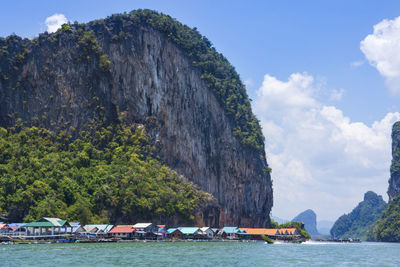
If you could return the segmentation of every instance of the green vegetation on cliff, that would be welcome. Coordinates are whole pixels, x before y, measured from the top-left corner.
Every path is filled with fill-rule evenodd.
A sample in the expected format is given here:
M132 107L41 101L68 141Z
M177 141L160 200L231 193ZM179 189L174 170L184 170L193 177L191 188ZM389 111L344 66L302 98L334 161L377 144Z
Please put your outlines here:
M149 144L143 127L125 127L114 125L113 127L101 128L92 133L81 131L78 138L72 141L63 131L56 136L45 129L17 127L8 129L0 128L0 213L5 213L11 221L34 220L44 216L54 216L71 220L77 220L83 223L108 222L132 222L139 219L165 219L174 216L182 221L191 221L195 210L205 201L212 199L211 195L201 191L152 157L152 148Z
M388 187L389 202L386 208L382 213L381 218L377 222L373 230L374 239L378 241L393 242L400 242L400 173L400 122L396 122L393 126L392 131L392 162L390 170L389 189Z
M300 222L289 222L281 224L278 223L271 219L270 227L272 228L276 228L280 229L285 228L296 228L297 232L301 235L302 238L311 238L311 237L307 231L306 231L304 223Z
M343 215L335 222L330 232L333 238L337 239L358 238L362 240L373 240L372 231L373 226L380 217L382 212L386 207L386 202L382 198L382 197L371 191L368 191L364 196L364 200L358 204L356 208L353 209L351 213Z
M307 231L306 231L304 223L300 222L286 222L288 223L281 224L276 228L296 228L297 232L301 235L302 238L309 238L311 237Z
M376 224L374 228L373 233L375 240L379 241L390 242L400 242L400 195L398 195L388 203L386 210L383 211L381 217Z

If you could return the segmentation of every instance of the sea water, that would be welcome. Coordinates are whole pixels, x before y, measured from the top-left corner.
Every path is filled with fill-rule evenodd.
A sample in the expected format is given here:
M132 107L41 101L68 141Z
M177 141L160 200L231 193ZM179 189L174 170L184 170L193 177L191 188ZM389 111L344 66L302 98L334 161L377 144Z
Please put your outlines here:
M268 245L261 241L253 242L224 242L148 242L114 243L49 244L0 245L0 266L153 266L278 266L400 266L400 244L394 243L331 243L309 242L301 244L276 244Z

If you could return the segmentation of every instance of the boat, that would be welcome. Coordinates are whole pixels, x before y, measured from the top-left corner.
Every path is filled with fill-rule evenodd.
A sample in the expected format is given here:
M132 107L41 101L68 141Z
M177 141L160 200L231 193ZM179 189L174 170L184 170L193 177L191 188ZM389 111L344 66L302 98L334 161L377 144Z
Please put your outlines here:
M265 241L266 241L267 244L271 244L275 243L275 241L271 239L264 235L261 235L262 239Z

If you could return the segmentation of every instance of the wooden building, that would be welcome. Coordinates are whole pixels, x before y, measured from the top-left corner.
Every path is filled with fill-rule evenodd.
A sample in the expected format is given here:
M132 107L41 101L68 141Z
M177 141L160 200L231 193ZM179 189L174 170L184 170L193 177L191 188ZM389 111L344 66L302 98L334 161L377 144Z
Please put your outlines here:
M183 239L183 235L181 231L177 228L171 228L167 230L167 237L171 239Z
M132 239L134 237L134 233L135 229L131 226L125 226L127 225L122 226L118 226L118 225L114 227L109 231L109 234L114 238L128 239Z

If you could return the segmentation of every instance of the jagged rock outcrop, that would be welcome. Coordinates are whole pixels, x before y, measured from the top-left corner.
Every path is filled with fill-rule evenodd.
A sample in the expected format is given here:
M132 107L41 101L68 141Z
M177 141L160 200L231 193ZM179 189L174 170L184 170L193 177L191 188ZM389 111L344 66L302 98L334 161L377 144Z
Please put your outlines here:
M316 215L314 211L310 209L306 210L307 211L302 212L295 217L292 221L293 222L303 222L305 226L305 228L308 234L313 235L319 235L317 228L317 224Z
M393 126L392 131L392 162L390 170L391 175L389 181L389 185L388 192L389 200L392 200L396 195L400 193L400 122L396 122Z
M144 124L156 149L157 156L170 167L213 195L218 201L218 208L213 204L195 216L206 225L222 225L265 226L269 224L269 213L272 206L272 185L264 150L245 147L238 136L233 134L237 129L232 117L227 116L227 110L206 81L203 73L194 64L190 54L168 36L147 23L135 20L138 16L118 15L84 25L71 25L53 34L43 34L31 41L14 36L0 40L1 55L0 60L0 127L11 127L21 122L28 125L37 125L57 132L64 131L73 138L75 132L93 129L98 123L110 124L115 123Z
M374 225L380 217L383 211L386 207L386 203L381 196L371 191L367 191L364 196L364 200L357 205L349 214L342 215L333 225L330 232L333 238L340 239L354 238L358 238L362 240L373 240L372 229Z
M390 170L390 175L388 191L389 203L374 227L373 232L374 239L377 241L394 242L400 242L400 231L399 233L400 225L400 174L400 122L396 122L392 128L392 162Z

